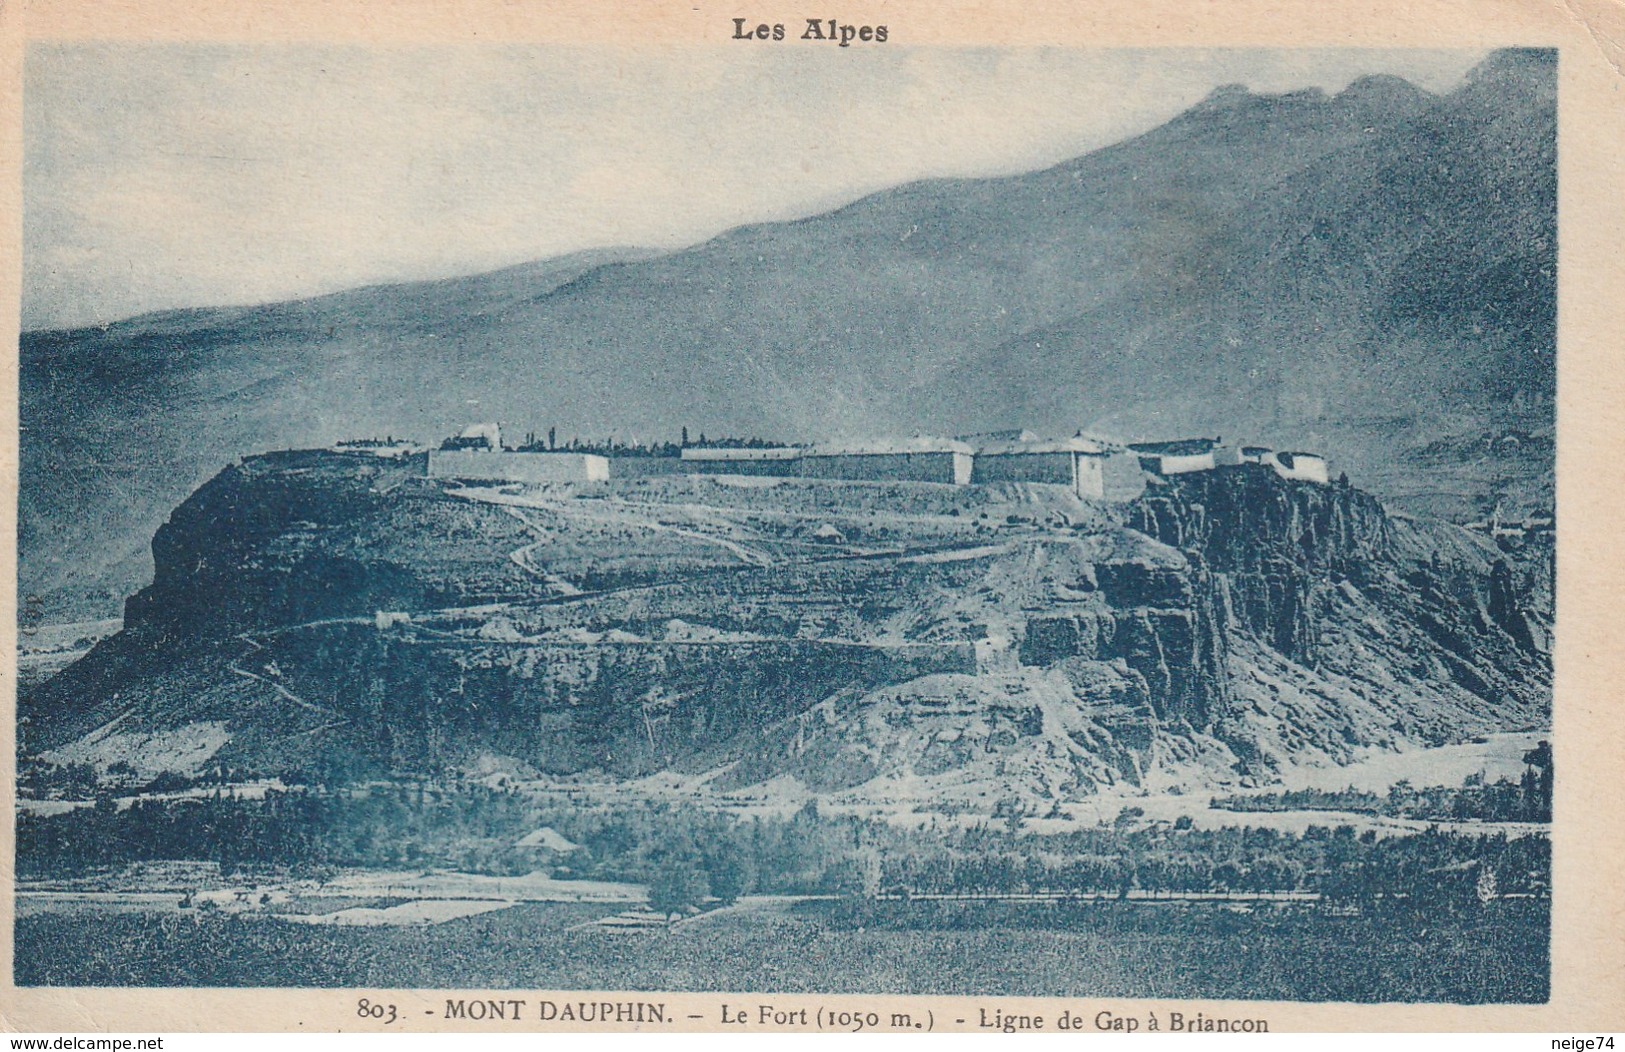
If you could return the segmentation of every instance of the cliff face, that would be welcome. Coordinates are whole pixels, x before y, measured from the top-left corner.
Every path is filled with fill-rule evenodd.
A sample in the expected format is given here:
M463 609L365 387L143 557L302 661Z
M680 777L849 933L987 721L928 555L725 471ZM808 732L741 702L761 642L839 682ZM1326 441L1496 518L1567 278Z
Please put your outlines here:
M1335 643L1322 643L1321 628L1340 600L1356 593L1412 618L1425 636L1443 648L1464 686L1487 696L1537 697L1544 693L1551 672L1543 624L1549 624L1546 551L1504 551L1450 527L1389 519L1375 499L1346 485L1281 484L1262 466L1194 475L1148 494L1134 509L1130 525L1168 543L1196 553L1223 581L1228 611L1250 633L1285 656L1311 667L1338 659Z
M1345 759L1351 747L1451 740L1467 726L1538 724L1549 707L1549 549L1505 552L1454 527L1390 518L1374 498L1348 486L1284 482L1262 465L1179 476L1150 490L1127 510L1126 525L1182 553L1186 562L1177 570L1156 570L1134 563L1096 566L1095 583L1110 606L1106 613L1051 609L1029 620L1020 658L1042 667L1070 658L1125 662L1145 679L1157 719L1218 738L1254 775L1266 775L1307 750Z
M519 570L499 563L465 576L426 573L394 552L381 552L367 541L375 533L416 515L423 494L413 487L391 492L423 472L423 456L399 463L380 461L349 485L324 484L330 458L320 453L285 453L263 457L225 469L178 506L153 537L152 554L156 570L153 583L125 602L125 625L134 632L208 637L388 609L405 610L455 605L468 595L518 594ZM521 527L496 524L494 543L523 534Z
M1020 651L1021 662L1034 666L1049 666L1074 656L1102 662L1120 661L1144 678L1148 701L1160 721L1181 722L1197 729L1208 729L1223 706L1227 687L1227 610L1217 602L1213 577L1196 563L1177 570L1156 570L1137 563L1100 564L1094 568L1097 588L1107 607L1071 612L1061 609L1037 614L1028 620Z
M1538 552L1503 552L1460 529L1390 518L1373 498L1346 486L1285 482L1254 466L1182 477L1127 505L1095 505L1045 486L972 487L670 477L531 489L461 489L422 478L418 464L293 452L250 460L225 471L178 508L154 539L156 582L129 601L125 630L25 698L27 749L65 757L143 756L156 766L210 763L325 780L504 763L539 772L623 775L721 770L719 785L747 786L789 774L819 791L926 792L984 802L990 787L1059 799L1122 780L1143 785L1214 784L1268 776L1296 763L1346 762L1361 747L1398 748L1544 724L1549 706L1549 589ZM209 727L214 751L180 748Z

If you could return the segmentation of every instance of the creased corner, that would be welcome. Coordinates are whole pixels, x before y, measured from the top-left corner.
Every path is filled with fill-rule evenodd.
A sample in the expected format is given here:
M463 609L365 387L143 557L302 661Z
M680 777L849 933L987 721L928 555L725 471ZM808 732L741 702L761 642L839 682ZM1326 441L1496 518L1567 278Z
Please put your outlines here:
M1601 57L1617 77L1625 78L1625 28L1625 4L1617 0L1559 0L1559 5L1569 19L1584 29Z

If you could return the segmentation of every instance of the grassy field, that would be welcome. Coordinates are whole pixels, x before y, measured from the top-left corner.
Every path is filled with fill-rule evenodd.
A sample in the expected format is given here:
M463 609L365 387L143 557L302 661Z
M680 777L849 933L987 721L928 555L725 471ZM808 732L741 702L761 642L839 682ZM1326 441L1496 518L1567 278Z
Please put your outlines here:
M16 931L18 985L121 986L489 987L499 988L1023 995L1484 1003L1545 1001L1549 987L1549 912L1545 902L1502 903L1466 918L1339 917L1297 910L1237 914L1220 908L1129 905L1003 908L996 914L969 916L924 903L883 903L852 913L835 902L733 909L652 933L624 934L580 924L605 911L577 905L530 904L428 927L362 928L308 927L266 917L206 917L112 912L87 906L20 917Z

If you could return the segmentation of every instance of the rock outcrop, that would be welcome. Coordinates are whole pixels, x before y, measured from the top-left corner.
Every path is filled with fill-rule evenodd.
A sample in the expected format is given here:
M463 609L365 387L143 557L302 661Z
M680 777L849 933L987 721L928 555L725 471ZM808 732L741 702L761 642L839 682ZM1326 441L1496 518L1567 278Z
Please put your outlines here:
M494 755L533 771L611 777L723 768L722 784L747 785L788 774L831 793L868 785L981 799L1019 784L1038 797L1075 797L1103 784L1208 784L1269 776L1296 763L1344 763L1365 747L1399 748L1545 724L1550 709L1549 580L1541 551L1505 551L1459 528L1394 518L1356 488L1286 481L1249 465L1178 478L1125 505L1086 504L1057 486L956 487L775 480L741 488L725 480L675 477L535 488L464 489L423 478L418 464L290 452L248 460L223 472L177 509L153 541L158 578L128 604L125 630L24 698L26 752L221 726L209 763L322 781L460 768Z

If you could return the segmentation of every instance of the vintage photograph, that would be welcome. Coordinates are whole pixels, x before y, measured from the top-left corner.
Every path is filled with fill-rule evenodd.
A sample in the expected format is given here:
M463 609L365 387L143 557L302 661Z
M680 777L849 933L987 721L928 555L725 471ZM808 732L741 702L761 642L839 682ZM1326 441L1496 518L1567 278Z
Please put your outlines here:
M1567 739L1554 735L1559 65L1557 49L923 47L878 22L769 18L719 21L714 45L661 51L561 45L34 41L24 55L13 982L19 987L359 987L1157 998L1544 1005L1552 995L1552 818Z

